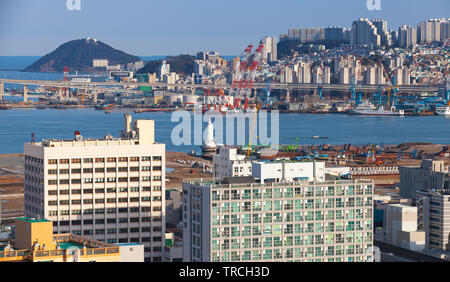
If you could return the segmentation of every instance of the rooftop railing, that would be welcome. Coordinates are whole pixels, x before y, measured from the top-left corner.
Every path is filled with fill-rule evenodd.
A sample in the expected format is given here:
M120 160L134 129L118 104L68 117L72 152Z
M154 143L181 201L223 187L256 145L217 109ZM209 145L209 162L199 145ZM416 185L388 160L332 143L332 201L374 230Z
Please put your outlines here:
M187 179L183 181L189 184L202 186L214 188L234 188L257 187L286 187L300 185L341 185L364 184L372 184L372 180L363 179L349 180L344 180L326 181L322 182L305 180L298 180L291 182L282 182L260 183L248 183L226 184L220 184L220 178L199 178L195 179Z

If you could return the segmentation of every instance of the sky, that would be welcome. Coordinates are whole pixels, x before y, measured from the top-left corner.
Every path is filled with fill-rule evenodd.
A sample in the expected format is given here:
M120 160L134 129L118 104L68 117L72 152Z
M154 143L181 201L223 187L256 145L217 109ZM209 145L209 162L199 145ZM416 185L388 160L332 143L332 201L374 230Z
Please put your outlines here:
M380 18L388 21L389 29L396 29L403 24L416 26L418 22L431 18L450 17L450 0L381 0L381 10L368 10L366 0L183 0L81 0L81 10L67 10L67 0L0 0L0 56L40 56L51 52L61 44L71 40L89 37L97 39L115 48L134 55L143 56L194 54L199 51L217 51L224 55L239 55L249 42L256 43L265 35L278 36L291 28L306 27L324 27L332 25L351 27L352 21L361 17L373 19Z

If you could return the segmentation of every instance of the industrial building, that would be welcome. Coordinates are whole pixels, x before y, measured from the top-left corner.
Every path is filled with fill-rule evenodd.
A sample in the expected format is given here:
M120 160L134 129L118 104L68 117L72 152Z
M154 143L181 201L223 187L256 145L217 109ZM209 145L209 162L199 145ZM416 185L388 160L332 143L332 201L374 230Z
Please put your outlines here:
M155 143L154 120L137 120L132 124L131 116L126 113L123 131L120 138L114 138L109 134L101 139L85 139L76 131L74 140L46 140L24 144L25 165L24 196L25 216L36 218L52 220L54 233L70 233L109 243L139 243L145 246L145 261L161 261L163 256L163 246L165 230L165 165L165 144Z
M449 177L448 167L444 166L444 160L423 159L420 166L399 166L400 178L400 197L407 199L416 199L416 192L420 190L422 191L426 191L434 189L437 190L442 190L444 187L444 180Z
M439 190L417 191L418 221L419 228L425 232L426 242L426 248L430 249L450 251L450 207L450 188L447 180L446 185L446 189Z

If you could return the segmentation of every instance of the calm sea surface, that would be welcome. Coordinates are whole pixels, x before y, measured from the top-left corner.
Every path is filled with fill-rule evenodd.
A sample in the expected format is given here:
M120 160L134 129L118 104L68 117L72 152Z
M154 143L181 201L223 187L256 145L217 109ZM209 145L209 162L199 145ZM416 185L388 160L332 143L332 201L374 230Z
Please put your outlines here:
M450 144L450 118L441 116L417 117L382 117L364 116L304 114L280 114L280 123L279 132L281 144L320 144L325 142L329 144L366 144L370 143L385 144L396 144L406 142L429 142L445 144ZM31 109L14 109L0 112L0 153L23 153L23 143L31 141L31 133L35 133L37 142L43 139L72 139L74 131L80 131L85 138L93 138L104 137L108 132L117 137L122 128L124 112L114 112L108 114L90 109L69 109L65 110L47 109L43 110ZM199 147L190 145L176 146L172 144L171 137L172 129L179 123L171 123L171 113L143 113L133 114L133 118L146 118L155 120L156 142L166 143L166 150L188 152L193 149L199 152ZM62 73L30 73L18 71L0 71L0 78L57 80L62 78ZM0 69L21 69L35 61L38 57L0 57ZM315 135L328 137L328 139L311 139ZM201 134L201 128L195 131L193 126L193 134ZM13 89L20 86L5 85Z
M300 139L298 144L321 144L325 142L329 144L366 144L370 143L385 144L396 144L406 142L429 142L445 144L450 144L450 118L440 116L418 117L385 117L314 114L279 114L280 123L279 132L281 144L297 144L296 138ZM18 153L23 152L23 143L31 141L31 133L35 133L37 142L43 139L73 139L73 131L80 131L85 138L98 138L110 133L114 136L118 136L123 124L123 112L113 112L109 114L91 109L68 109L64 110L50 109L41 110L33 109L12 109L5 111L0 111L0 153ZM199 152L199 147L190 145L176 146L172 144L171 138L172 130L179 122L171 122L171 113L146 113L136 114L132 113L134 119L144 118L155 120L156 142L166 143L166 150L189 152L192 148ZM200 127L196 130L192 125L192 134L201 134ZM328 139L311 139L315 135L328 137ZM193 143L193 136L190 141ZM207 125L203 123L203 128Z

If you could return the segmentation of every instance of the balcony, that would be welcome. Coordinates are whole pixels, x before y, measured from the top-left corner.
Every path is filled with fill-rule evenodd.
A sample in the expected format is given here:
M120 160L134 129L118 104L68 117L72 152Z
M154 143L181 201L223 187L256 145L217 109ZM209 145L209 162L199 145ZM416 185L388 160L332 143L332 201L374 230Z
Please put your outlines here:
M120 261L120 248L117 246L71 234L60 234L58 235L54 235L54 240L59 245L59 249L53 250L27 250L5 251L0 251L0 262L15 261L29 261L33 262L42 261L68 262L77 261ZM75 255L76 251L80 254Z

